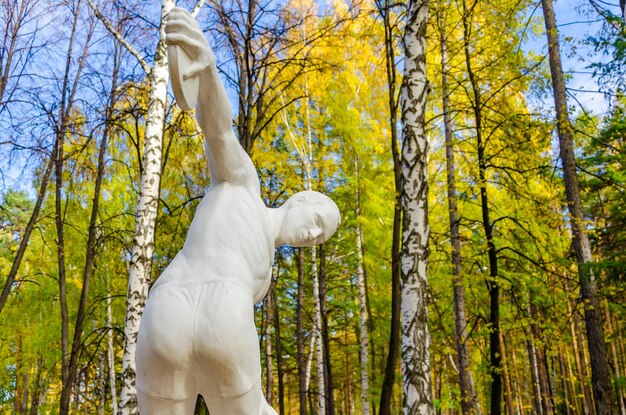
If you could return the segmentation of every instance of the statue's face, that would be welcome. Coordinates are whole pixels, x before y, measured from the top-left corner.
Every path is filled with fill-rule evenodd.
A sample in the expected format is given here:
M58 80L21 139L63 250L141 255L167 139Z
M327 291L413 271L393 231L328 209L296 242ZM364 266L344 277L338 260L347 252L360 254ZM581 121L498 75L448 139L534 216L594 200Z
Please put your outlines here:
M336 230L340 222L340 217L338 209L334 202L329 198L317 192L300 192L288 200L285 204L286 213L281 228L279 238L281 244L289 244L296 247L303 246L313 246L325 242Z

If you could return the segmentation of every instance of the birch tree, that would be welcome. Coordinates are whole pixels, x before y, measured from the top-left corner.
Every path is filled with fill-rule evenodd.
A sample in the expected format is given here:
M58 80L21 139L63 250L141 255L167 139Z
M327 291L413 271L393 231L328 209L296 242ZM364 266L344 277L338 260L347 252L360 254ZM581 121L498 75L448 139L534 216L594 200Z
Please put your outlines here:
M146 75L149 88L143 153L140 174L139 196L135 210L135 231L130 255L126 312L124 331L125 338L123 360L122 385L120 400L121 414L137 414L135 375L135 358L138 329L148 293L154 249L154 237L159 197L162 162L163 132L169 77L164 28L166 17L176 4L176 0L162 0L158 39L151 66L147 57L124 38L122 31L103 14L93 0L88 0L90 6L107 29L138 61ZM197 14L204 2L199 0L192 13Z
M403 384L403 413L407 415L422 414L434 414L430 376L430 333L428 327L427 294L427 274L428 240L429 234L427 201L428 193L427 162L428 144L425 128L426 101L428 92L428 85L426 77L426 30L429 13L429 0L408 0L407 11L403 38L404 60L404 76L401 88L402 118L402 186L401 199L403 215L402 230L402 279L401 330L402 334L401 349Z
M368 320L366 279L363 249L363 230L360 222L361 218L360 175L359 157L357 153L354 160L355 168L355 174L357 182L355 192L355 202L357 223L355 236L356 242L357 266L357 281L359 312L359 360L361 367L361 411L363 415L369 415L371 411L369 397L369 337Z

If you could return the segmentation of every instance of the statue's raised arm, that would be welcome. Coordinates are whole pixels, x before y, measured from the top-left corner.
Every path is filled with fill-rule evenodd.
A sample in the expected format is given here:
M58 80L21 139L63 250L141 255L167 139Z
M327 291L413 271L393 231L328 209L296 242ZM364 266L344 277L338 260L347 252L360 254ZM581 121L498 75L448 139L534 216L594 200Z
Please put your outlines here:
M215 61L215 57L203 33L196 20L187 10L178 7L173 9L168 17L165 28L166 36L165 40L166 44L181 47L190 58L192 63L186 68L181 68L184 78L200 76L197 116L198 121L206 140L207 157L210 169L212 185L227 182L252 186L259 194L259 183L256 171L249 157L238 142L232 128L232 113L230 103L225 89L219 77Z

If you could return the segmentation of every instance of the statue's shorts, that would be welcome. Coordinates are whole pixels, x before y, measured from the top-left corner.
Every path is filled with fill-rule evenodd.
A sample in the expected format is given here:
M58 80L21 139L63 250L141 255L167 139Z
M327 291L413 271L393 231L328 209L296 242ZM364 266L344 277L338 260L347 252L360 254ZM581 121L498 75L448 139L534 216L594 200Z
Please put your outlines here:
M186 281L165 283L152 289L143 315L139 332L136 357L137 375L137 387L142 393L159 398L177 400L194 399L198 393L209 399L227 399L246 394L261 378L259 342L254 322L254 310L252 294L243 286L231 281Z

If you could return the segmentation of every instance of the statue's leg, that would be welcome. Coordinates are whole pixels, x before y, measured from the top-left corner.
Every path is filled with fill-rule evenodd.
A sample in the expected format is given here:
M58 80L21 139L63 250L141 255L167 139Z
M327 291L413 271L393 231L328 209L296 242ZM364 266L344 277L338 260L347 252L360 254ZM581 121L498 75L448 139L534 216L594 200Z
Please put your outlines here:
M138 391L137 398L138 396L139 412L142 415L193 415L196 401L195 396L193 399L177 400L158 398Z
M205 399L211 415L278 415L276 411L267 403L263 393L260 380L258 381L251 390L240 396L220 399Z
M136 380L139 408L142 415L176 414L191 415L198 392L196 382L190 372L192 360L193 305L196 300L193 289L169 285L153 290L150 294L142 319L138 337L136 360ZM185 410L191 405L191 412Z
M261 378L260 352L257 332L254 322L254 306L251 292L238 284L225 281L220 283L208 284L202 296L203 301L200 305L195 341L195 354L198 364L193 367L199 370L195 374L199 388L212 415L273 415L277 414L267 404L262 391Z

